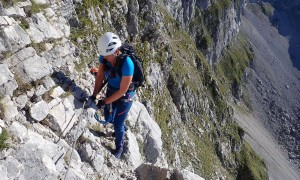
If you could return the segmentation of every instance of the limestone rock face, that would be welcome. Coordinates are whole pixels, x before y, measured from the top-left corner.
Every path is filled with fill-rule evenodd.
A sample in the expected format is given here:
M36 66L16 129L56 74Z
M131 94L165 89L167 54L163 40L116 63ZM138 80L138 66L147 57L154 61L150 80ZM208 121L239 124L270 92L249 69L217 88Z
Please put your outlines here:
M1 113L3 116L3 120L9 121L13 118L18 115L18 111L16 106L15 106L13 102L9 96L6 96L0 100L1 112Z
M8 52L8 51L14 53L23 48L27 45L31 43L30 37L28 35L19 25L15 24L14 25L8 26L0 30L0 34L2 38L2 40L1 44L5 45L4 46L4 49L1 51Z
M7 95L11 96L13 95L13 91L18 87L16 80L14 79L14 75L11 73L6 64L0 64L0 75L1 73L0 82L0 93L3 97L3 95Z
M174 61L188 57L175 57L174 53L182 55L178 49L171 47L172 42L181 40L173 36L175 29L185 29L188 36L197 37L206 31L198 27L189 29L191 22L196 19L197 13L208 10L215 1L209 0L199 0L185 1L175 0L157 1L125 0L92 2L79 0L24 0L17 2L0 1L0 94L1 118L0 122L1 132L8 131L8 148L0 152L0 179L131 179L203 179L192 172L194 164L180 164L186 159L179 155L181 151L179 143L195 148L195 144L189 141L187 130L191 127L177 128L178 124L200 115L198 110L205 104L203 111L208 114L208 121L217 122L211 109L211 101L198 100L201 92L186 86L185 79L193 79L193 72L188 72L187 76L181 75L184 64L179 65L180 73L174 73ZM135 100L127 118L130 126L126 133L124 151L120 159L116 159L112 153L114 149L113 125L109 124L104 126L95 120L94 115L97 108L94 103L83 108L82 98L92 94L96 78L89 73L89 66L98 66L94 63L99 55L96 45L100 34L109 30L117 33L123 41L127 40L133 43L145 57L146 87L137 91L137 95L144 94L150 89L154 98L168 96L162 103L163 108L158 110L153 99L143 104ZM238 31L239 25L238 8L231 4L221 13L220 22L211 33L213 41L212 45L205 55L211 61L220 55L221 51ZM167 111L166 128L177 127L166 135L175 149L174 163L170 164L163 145L162 131L157 123L162 121L155 116L162 111ZM208 123L203 127L197 127L199 134L203 135L215 126ZM224 146L224 158L230 158L229 145ZM196 59L197 54L193 54L188 58L194 59L190 66L198 66ZM196 88L203 87L195 83ZM190 171L180 167L187 167Z
M34 103L34 107L33 105L30 110L30 114L32 118L38 121L42 121L48 114L49 113L49 109L48 104L44 101L43 100L39 102L35 104Z
M68 99L62 99L56 98L51 101L48 105L49 109L50 108L48 117L46 118L44 123L50 126L50 128L57 132L59 134L57 135L61 135L65 136L72 127L77 120L77 116L73 110L73 108L71 104Z
M23 49L8 59L7 62L14 72L16 77L20 82L20 83L25 84L35 80L40 79L50 74L52 70L50 66L45 59L37 55L35 50L31 47L29 47Z
M204 180L203 178L189 171L184 169L185 170L171 169L163 168L148 164L141 164L136 170L137 174L139 179L147 180L156 179L169 179L188 180Z
M58 161L64 161L61 158L65 150L61 147L44 139L39 135L29 130L28 134L29 140L24 144L20 147L16 153L15 158L23 165L24 171L21 172L20 176L26 179L54 179L58 178L59 172L57 171L55 163ZM37 173L31 173L33 172L39 172Z
M203 35L203 32L197 32L200 28L195 31L192 29L188 29L190 26L192 21L199 18L196 12L205 11L209 10L210 8L214 9L213 4L220 7L219 11L222 11L221 15L217 17L211 17L215 14L210 14L206 21L210 22L218 19L218 23L216 27L213 27L212 34L213 43L211 49L204 51L205 54L210 63L215 63L216 59L220 57L221 52L232 39L238 34L241 20L240 15L242 7L242 2L239 7L233 1L229 2L231 4L224 8L220 6L219 1L205 0L182 1L178 0L168 0L164 2L168 10L172 15L175 19L179 21L181 26L186 29L191 35L195 37ZM205 25L210 29L210 24L208 23Z
M129 113L128 119L131 126L137 128L145 143L144 148L145 155L148 162L150 162L154 163L158 161L162 154L162 148L161 131L159 127L156 122L152 119L144 106L139 102L134 102Z

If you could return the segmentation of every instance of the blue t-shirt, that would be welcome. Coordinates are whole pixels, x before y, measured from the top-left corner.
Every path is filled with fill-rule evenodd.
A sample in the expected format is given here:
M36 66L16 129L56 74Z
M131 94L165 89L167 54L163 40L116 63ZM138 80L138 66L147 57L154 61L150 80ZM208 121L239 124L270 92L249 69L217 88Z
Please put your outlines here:
M134 72L134 65L130 57L127 56L126 60L123 62L122 69L122 75L125 76L133 76ZM120 88L121 78L117 73L115 77L111 77L111 74L109 72L105 72L105 75L108 79L108 84L113 87L113 88L118 89ZM100 56L99 59L99 61L102 65L103 63L103 56ZM116 70L116 67L112 67L110 63L108 62L107 64L111 69Z

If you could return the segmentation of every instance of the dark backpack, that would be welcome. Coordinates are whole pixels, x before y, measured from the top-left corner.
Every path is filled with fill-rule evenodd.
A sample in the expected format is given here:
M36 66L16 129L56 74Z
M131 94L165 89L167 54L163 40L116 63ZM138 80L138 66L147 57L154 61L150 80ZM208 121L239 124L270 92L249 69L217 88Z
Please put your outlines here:
M122 76L122 66L127 57L129 56L133 62L134 66L134 71L132 83L134 89L135 89L141 86L144 86L144 76L142 62L141 58L135 54L135 50L134 50L133 46L130 45L126 43L124 43L120 48L121 54L119 57L117 67L117 74L118 72L119 76Z

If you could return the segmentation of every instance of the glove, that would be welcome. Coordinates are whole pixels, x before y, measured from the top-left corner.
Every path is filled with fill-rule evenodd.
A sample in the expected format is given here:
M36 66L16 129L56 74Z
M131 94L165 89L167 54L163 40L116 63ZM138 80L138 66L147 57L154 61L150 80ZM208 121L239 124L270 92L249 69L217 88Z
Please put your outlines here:
M92 96L88 96L90 97L86 97L82 99L83 104L85 101L86 104L90 103L94 103L96 99L96 97Z
M96 106L100 109L103 109L106 105L103 99L102 99L100 100L99 100Z

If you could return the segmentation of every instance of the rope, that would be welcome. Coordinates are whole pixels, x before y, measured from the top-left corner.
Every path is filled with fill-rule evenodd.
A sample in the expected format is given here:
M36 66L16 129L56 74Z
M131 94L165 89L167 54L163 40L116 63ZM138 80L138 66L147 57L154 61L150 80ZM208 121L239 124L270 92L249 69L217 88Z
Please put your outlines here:
M75 140L72 146L72 150L70 155L70 159L68 164L66 174L64 180L66 180L70 166L72 158L72 156L76 142L77 142L77 138L76 137L78 136L79 128L80 130L79 126L76 131L75 136ZM84 110L85 104L87 102L83 102L82 110L83 108ZM82 111L83 113L83 110ZM81 114L82 116L82 113Z

